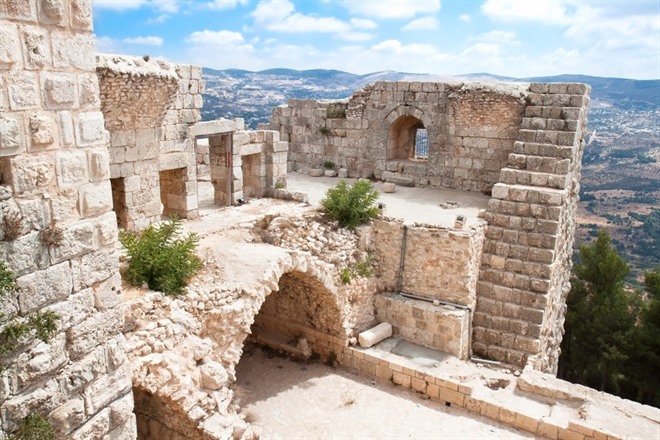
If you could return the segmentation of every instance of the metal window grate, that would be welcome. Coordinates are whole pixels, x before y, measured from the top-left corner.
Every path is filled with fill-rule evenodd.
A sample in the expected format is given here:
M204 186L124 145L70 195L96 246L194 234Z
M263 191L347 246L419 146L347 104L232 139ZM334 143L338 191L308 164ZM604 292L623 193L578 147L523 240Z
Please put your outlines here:
M426 129L417 129L416 132L414 157L417 159L428 159L428 147L429 149L428 133Z

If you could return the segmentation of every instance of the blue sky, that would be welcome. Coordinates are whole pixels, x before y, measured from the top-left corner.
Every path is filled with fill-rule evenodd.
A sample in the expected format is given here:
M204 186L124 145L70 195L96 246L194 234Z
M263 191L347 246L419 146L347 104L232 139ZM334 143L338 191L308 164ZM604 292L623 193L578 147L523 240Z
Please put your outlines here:
M298 69L337 69L360 74L383 70L448 75L482 72L517 77L552 75L567 73L642 79L660 79L660 0L587 1L581 0L486 0L482 1L416 0L138 0L93 0L95 37L98 51L152 56L219 69L234 68L257 70L279 67Z

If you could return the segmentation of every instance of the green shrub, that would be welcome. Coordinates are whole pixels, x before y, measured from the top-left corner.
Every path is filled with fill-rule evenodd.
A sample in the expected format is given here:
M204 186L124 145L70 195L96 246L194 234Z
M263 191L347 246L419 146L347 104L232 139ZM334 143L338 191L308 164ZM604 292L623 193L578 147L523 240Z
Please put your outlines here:
M51 440L55 439L55 432L52 426L44 417L37 413L32 413L24 418L21 422L18 432L12 436L8 437L12 440Z
M0 333L0 357L8 355L16 349L20 340L27 335L34 331L37 338L47 343L56 329L56 323L59 318L54 312L50 311L29 314L25 319L18 320L13 316L6 316L0 312L0 324L4 325ZM19 287L16 282L14 274L8 269L4 261L0 261L0 301L4 300L6 294L15 293L19 292Z
M323 164L323 168L331 170L333 170L335 167L336 166L334 162L330 160L326 160Z
M321 203L328 215L339 222L340 226L353 229L358 225L378 216L378 210L375 203L380 194L373 187L372 183L366 180L358 180L353 185L349 185L345 180L341 180L334 188L329 189Z
M367 278L374 275L373 264L372 258L368 255L365 259L355 264L355 271L358 276Z
M348 284L351 282L352 276L352 272L349 268L345 268L341 271L340 276L340 281L344 284Z
M128 231L120 231L120 241L125 248L130 259L128 268L126 272L126 279L130 284L139 286L146 282L150 289L160 291L166 294L173 295L180 294L190 278L202 268L201 260L194 254L199 239L195 233L189 233L186 237L181 237L182 220L174 218L157 226L153 224L139 233Z

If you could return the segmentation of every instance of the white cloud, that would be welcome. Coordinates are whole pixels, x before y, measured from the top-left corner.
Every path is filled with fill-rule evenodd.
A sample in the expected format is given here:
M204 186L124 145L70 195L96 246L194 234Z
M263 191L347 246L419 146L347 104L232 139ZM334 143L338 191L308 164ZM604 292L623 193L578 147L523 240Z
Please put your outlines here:
M167 14L162 14L154 18L149 18L147 21L148 24L159 24L163 23L169 19L171 15Z
M219 10L234 9L239 5L243 6L247 4L249 0L214 0L204 5L210 9Z
M371 39L371 35L365 32L354 30L373 27L374 23L368 20L361 20L349 22L343 21L333 17L321 17L313 15L307 15L296 12L294 4L288 0L262 0L252 13L256 26L272 31L284 33L308 33L315 32L335 34L337 38L353 41L363 41Z
M486 33L480 34L470 39L474 40L487 43L492 43L504 45L515 46L522 44L516 37L515 31L508 31L495 30Z
M372 20L356 18L352 18L351 17L350 22L353 27L357 29L368 29L366 30L376 29L378 26L378 24Z
M126 10L137 9L147 4L147 0L93 0L93 7L101 9L122 10Z
M126 38L122 40L124 43L131 44L144 45L157 46L161 46L163 43L163 39L158 36L138 36L140 37Z
M245 41L241 33L237 32L224 30L218 31L202 30L204 31L197 31L190 34L186 39L187 42L202 45L231 46L242 45Z
M462 14L460 15L459 16L459 20L463 21L463 22L467 23L471 22L472 18L469 14Z
M438 12L440 9L440 0L389 0L385 1L381 0L343 0L342 5L348 9L352 14L381 19L409 19L418 14L426 14Z
M437 18L432 16L428 16L430 17L425 17L413 20L401 28L405 31L426 30L430 30L439 28L439 23Z
M505 22L530 21L535 21L550 24L560 25L568 22L568 18L566 8L564 2L556 0L487 0L481 7L482 13L492 20Z
M104 36L99 36L94 34L93 36L96 49L97 52L104 53L118 53L120 48L120 43L110 37Z

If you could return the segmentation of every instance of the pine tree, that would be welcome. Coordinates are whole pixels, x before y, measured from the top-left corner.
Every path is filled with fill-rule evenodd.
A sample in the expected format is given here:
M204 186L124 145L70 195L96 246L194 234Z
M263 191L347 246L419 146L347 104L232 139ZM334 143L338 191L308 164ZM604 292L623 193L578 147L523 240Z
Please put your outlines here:
M567 300L567 309L564 338L562 344L562 355L560 359L559 376L571 381L616 394L625 378L624 371L632 348L636 317L639 305L634 295L624 289L624 281L630 270L624 259L620 257L611 242L609 234L605 231L600 231L597 238L591 245L579 245L579 259L574 268L575 276Z

